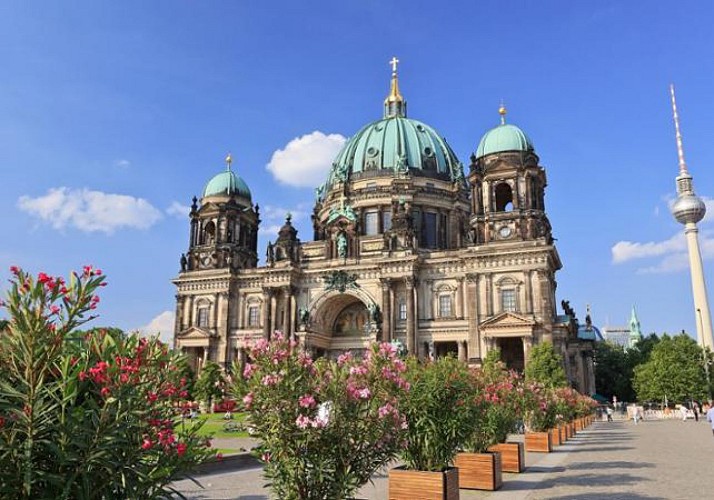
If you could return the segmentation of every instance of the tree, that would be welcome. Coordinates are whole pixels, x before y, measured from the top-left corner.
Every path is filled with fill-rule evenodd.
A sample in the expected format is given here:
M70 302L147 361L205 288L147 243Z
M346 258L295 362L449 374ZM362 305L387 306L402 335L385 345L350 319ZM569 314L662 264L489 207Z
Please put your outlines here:
M639 340L629 349L626 352L629 364L633 370L637 366L646 363L650 358L652 351L659 341L659 337L654 333L651 333L650 335Z
M607 341L595 343L595 366L596 392L611 401L614 395L621 401L632 401L636 398L632 383L634 366L633 359L623 347L613 343Z
M564 387L568 385L563 363L562 357L555 352L552 343L548 342L542 342L531 349L525 372L525 377L528 382L538 382L549 388L560 387Z
M224 390L224 379L222 370L220 366L214 362L208 361L203 367L200 372L198 379L195 383L193 392L196 399L200 401L206 401L208 412L211 412L213 400L222 397Z
M635 368L633 385L639 400L650 400L661 401L666 399L670 401L683 402L689 399L704 399L707 395L707 386L705 377L702 350L693 339L683 332L673 338L665 334L653 347L649 361Z

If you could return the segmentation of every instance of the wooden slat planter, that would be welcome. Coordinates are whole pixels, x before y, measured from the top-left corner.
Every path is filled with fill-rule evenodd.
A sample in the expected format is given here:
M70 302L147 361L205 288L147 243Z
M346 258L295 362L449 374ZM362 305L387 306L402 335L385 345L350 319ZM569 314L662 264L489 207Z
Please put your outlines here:
M565 426L562 424L558 426L559 434L561 444L565 443L567 439L566 430Z
M459 500L459 474L457 468L451 468L442 472L432 472L407 470L402 467L389 470L389 492L388 499L393 500Z
M453 464L459 469L459 487L463 489L473 489L493 491L499 489L502 485L502 458L500 452L490 452L486 453L458 453Z
M552 451L552 445L549 432L527 432L525 435L525 450L531 452L540 452L547 453Z
M489 451L497 451L501 453L502 472L519 473L525 471L525 455L523 443L517 442L512 442L510 443L502 443L494 445L489 448Z
M549 430L551 441L551 443L553 447L562 445L560 438L560 433L558 428L554 428Z

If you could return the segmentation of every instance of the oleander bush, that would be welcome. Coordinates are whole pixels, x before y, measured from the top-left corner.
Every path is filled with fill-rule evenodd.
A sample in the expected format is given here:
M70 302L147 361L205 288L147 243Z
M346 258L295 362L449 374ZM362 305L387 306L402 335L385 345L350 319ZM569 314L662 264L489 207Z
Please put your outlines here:
M169 483L212 455L205 438L198 436L198 426L184 425L176 410L188 396L181 373L181 359L155 338L148 339L113 331L76 332L79 326L92 319L99 300L98 289L106 283L102 272L86 265L81 273L73 272L68 281L42 273L34 277L15 267L4 306L9 317L6 329L0 336L0 498L45 499L83 499L170 498Z

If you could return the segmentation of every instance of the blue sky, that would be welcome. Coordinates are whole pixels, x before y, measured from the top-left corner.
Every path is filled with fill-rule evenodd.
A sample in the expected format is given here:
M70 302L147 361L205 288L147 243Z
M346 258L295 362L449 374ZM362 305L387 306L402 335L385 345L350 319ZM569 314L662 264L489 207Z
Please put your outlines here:
M667 202L674 197L677 161L667 85L676 83L687 159L699 196L714 199L714 119L714 45L710 38L713 2L527 1L441 2L354 1L350 2L249 2L129 1L3 2L0 6L0 208L3 224L0 252L0 278L5 284L11 264L59 274L92 262L109 274L97 324L168 330L176 293L171 283L188 240L186 208L211 176L223 169L226 152L233 152L235 169L246 180L263 215L260 254L287 210L292 211L303 241L312 237L309 221L314 186L322 179L336 148L363 125L380 117L389 79L389 58L400 58L400 84L412 117L425 121L445 136L464 164L485 131L498 123L497 107L502 98L509 109L508 119L530 135L548 175L546 205L564 267L558 274L558 299L569 299L582 318L589 302L596 324L625 324L635 303L645 332L696 330L682 229L669 214ZM709 202L710 216L699 226L707 280L714 294L714 203Z

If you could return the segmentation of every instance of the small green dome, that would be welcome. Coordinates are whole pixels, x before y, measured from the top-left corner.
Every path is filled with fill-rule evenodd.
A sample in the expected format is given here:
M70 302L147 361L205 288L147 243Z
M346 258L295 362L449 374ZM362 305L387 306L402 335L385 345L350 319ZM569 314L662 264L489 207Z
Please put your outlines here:
M333 164L327 183L328 187L338 181L344 181L356 174L365 173L369 171L397 171L419 170L423 176L448 179L454 181L463 181L463 167L446 141L431 127L419 121L397 115L370 123L357 132L343 147Z
M514 125L504 123L488 131L482 138L479 143L476 153L476 157L480 158L490 154L511 151L520 151L525 152L534 150L533 144L525 133L518 127Z
M221 195L229 195L236 194L251 200L251 193L246 183L237 175L231 170L227 170L214 176L207 184L203 193L203 197Z

